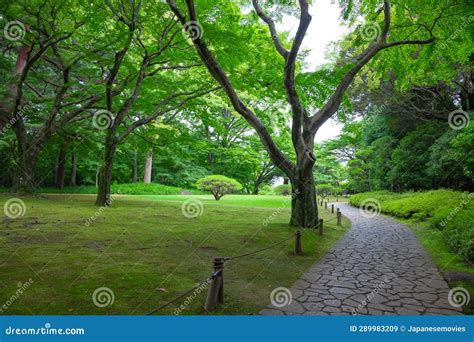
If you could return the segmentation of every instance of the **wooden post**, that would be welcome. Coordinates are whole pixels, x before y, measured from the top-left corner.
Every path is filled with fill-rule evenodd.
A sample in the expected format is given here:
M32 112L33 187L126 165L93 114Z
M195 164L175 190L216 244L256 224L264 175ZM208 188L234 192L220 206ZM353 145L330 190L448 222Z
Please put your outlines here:
M323 235L323 219L319 219L319 227L318 225L319 230L319 234L322 235Z
M301 255L302 251L301 242L301 233L300 231L296 231L295 234L295 249L294 254L298 256Z
M212 280L209 288L205 304L205 309L208 311L215 310L217 307L217 303L223 303L224 301L223 294L224 296L223 287L223 278L224 260L221 258L214 258L213 263L214 270L214 274L217 274Z
M339 208L337 208L337 225L339 225L340 227L341 223L341 213Z
M220 280L219 284L218 303L224 303L224 260L221 258L214 258L214 268L215 272L220 272L218 277Z
M331 213L334 213L334 204L331 204Z
M327 209L328 202L326 200L325 203L325 209Z

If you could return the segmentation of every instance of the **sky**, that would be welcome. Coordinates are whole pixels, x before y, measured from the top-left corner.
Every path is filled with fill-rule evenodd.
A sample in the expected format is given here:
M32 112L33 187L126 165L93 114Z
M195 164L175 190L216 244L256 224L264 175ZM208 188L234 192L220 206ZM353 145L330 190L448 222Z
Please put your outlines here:
M340 16L340 9L337 4L330 0L316 0L310 8L310 13L313 17L302 45L304 49L310 49L311 51L306 61L310 65L309 69L313 70L319 65L326 63L325 54L327 46L332 42L340 39L345 33L349 32L347 28L340 25L339 14ZM319 130L316 135L316 142L319 142L336 137L340 132L342 125L337 123L332 120L328 120ZM278 31L289 31L294 35L297 29L298 23L298 19L290 16L285 16L281 22L277 24Z

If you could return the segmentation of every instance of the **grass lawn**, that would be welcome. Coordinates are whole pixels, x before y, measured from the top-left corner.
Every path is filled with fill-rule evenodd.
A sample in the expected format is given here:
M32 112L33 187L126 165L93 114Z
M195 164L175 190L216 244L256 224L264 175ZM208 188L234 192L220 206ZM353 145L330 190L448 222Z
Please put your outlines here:
M0 303L10 303L0 314L37 314L41 315L64 314L145 314L191 288L211 274L211 261L213 256L231 256L256 250L293 235L295 230L288 226L290 211L288 197L229 195L217 202L207 195L176 196L168 195L113 196L112 206L100 212L94 205L95 195L44 194L39 196L21 198L27 207L25 215L13 220L4 215L0 230ZM225 303L215 314L255 314L269 303L270 291L279 286L288 287L315 262L325 254L350 226L349 220L343 219L343 226L337 227L334 220L326 224L325 235L321 237L313 230L302 230L303 256L292 255L294 240L273 247L260 253L228 262L225 269ZM113 305L98 308L92 301L93 291L100 287L109 287L114 293ZM182 203L190 198L202 201L202 215L188 219L182 212ZM206 291L202 291L181 314L201 314ZM15 296L20 282L24 284L31 278L33 282L21 295ZM174 314L175 306L171 305L159 314ZM332 214L322 209L321 216L326 220L333 218ZM2 206L11 196L2 193L0 200ZM176 306L183 304L185 297L175 302Z

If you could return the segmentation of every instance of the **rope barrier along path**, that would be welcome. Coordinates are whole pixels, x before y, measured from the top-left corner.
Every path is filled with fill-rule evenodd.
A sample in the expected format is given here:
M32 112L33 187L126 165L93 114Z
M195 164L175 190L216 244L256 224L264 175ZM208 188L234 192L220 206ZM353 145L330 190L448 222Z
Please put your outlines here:
M214 272L211 276L207 278L203 281L199 283L195 286L194 287L178 296L157 308L149 312L147 315L151 315L157 312L185 296L197 289L205 284L208 284L214 279L222 272L220 271L216 272Z
M226 261L232 260L251 255L256 254L263 251L271 248L275 246L276 245L280 244L294 238L293 236L290 237L285 239L268 246L259 250L234 256L228 257L224 257L223 260Z

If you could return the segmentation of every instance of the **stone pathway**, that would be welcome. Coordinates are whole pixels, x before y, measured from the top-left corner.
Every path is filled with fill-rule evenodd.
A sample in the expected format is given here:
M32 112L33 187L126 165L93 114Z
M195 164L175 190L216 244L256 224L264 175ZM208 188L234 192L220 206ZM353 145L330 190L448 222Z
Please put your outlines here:
M414 315L457 315L462 314L461 310L450 305L448 301L449 288L411 230L404 225L381 215L370 218L362 215L359 209L343 203L335 203L342 213L352 221L352 227L348 232L333 248L330 252L312 267L291 287L292 299L290 304L282 307L270 306L259 313L263 315Z

